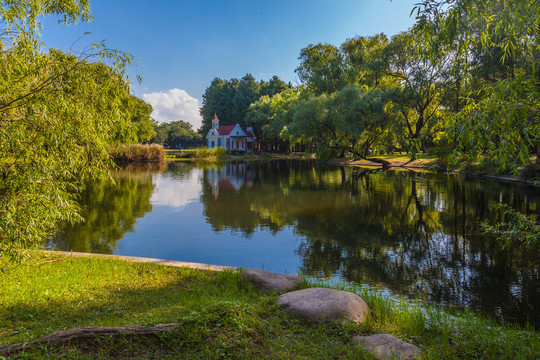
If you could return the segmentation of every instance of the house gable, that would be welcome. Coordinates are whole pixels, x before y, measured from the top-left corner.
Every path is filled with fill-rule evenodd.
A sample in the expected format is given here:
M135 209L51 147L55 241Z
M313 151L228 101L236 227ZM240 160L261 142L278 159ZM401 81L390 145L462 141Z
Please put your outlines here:
M246 135L244 131L242 129L239 124L236 124L232 130L231 131L229 135L232 137L246 137Z

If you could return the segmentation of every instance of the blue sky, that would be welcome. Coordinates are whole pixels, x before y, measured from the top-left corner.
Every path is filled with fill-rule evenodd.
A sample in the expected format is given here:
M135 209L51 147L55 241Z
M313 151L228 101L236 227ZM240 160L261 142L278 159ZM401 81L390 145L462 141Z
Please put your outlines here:
M45 19L42 39L48 47L80 51L87 45L105 40L108 47L115 48L132 54L138 62L137 69L131 68L130 73L133 79L136 70L144 79L143 84L132 83L133 93L154 105L153 116L160 122L184 119L191 122L196 130L200 124L198 113L204 91L215 77L226 79L243 77L248 72L258 80L267 80L276 75L286 82L298 83L294 70L299 65L298 56L301 49L312 43L327 43L338 45L349 38L361 35L368 36L383 32L389 36L406 30L412 26L414 19L409 16L416 0L283 0L195 1L163 0L159 1L139 0L90 0L94 21L73 26L58 25L53 18Z

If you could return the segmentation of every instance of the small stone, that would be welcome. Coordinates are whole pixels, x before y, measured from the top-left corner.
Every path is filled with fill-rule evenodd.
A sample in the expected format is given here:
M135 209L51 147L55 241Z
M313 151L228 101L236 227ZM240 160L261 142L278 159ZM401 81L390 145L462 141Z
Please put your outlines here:
M268 291L287 291L297 289L298 285L304 280L301 276L297 275L284 275L257 269L249 269L242 272L242 277L255 283L259 286L261 290Z
M411 360L420 358L420 350L414 345L405 342L393 336L386 334L375 334L377 335L365 336L357 336L353 337L353 341L357 342L367 350L373 353L377 359L385 360L388 359L396 359Z
M370 315L371 311L369 307L362 298L355 294L349 292L324 288L310 288L282 294L278 299L278 303L284 310L293 314L299 317L306 318L318 323L334 321L342 321L346 319L361 323Z

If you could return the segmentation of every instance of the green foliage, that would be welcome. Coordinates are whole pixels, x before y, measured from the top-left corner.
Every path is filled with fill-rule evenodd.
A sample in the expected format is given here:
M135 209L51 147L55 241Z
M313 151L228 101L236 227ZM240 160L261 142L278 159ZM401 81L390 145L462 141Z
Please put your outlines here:
M150 115L152 111L152 106L141 99L131 95L128 100L126 106L128 107L130 116L130 122L132 129L132 134L133 142L140 142L144 143L150 141L156 134ZM124 134L119 134L119 139L125 136Z
M364 158L368 156L371 148L390 126L390 114L387 110L387 105L390 97L393 93L392 89L380 88L365 90L356 86L351 86L328 95L312 96L298 104L295 110L292 123L287 126L287 133L294 139L307 141L316 146L318 154L324 157L337 155L341 156L348 151L358 157ZM334 149L338 153L331 151L329 149Z
M193 157L199 159L217 158L218 159L228 158L229 156L225 148L221 147L217 147L215 148L209 149L205 147L196 148Z
M175 156L175 158L194 158L195 156L195 151L189 150L187 151L179 151Z
M181 120L179 121L175 121L168 123L154 124L155 134L151 141L173 149L177 149L179 144L184 148L196 147L202 140L202 136L194 131L190 123Z
M124 237L126 233L132 232L137 221L153 209L150 199L154 189L151 175L160 170L158 164L151 164L157 167L143 172L141 167L136 167L137 175L133 176L130 170L126 167L113 173L113 179L102 179L89 182L79 201L83 204L80 214L84 220L75 224L62 223L58 225L62 230L54 235L49 241L47 246L71 250L78 252L91 252L105 254L113 254L117 248L118 241Z
M446 71L445 67L446 61L441 61L434 65L421 59L415 48L411 44L414 33L404 32L393 37L391 41L383 34L367 37L358 37L346 40L339 48L326 44L310 45L302 50L300 55L301 65L296 69L301 81L305 84L304 99L310 95L330 95L346 88L355 86L371 91L377 89L387 93L388 108L384 111L393 113L381 134L377 136L377 141L368 141L369 149L362 150L364 157L367 152L380 148L384 151L391 151L396 148L405 149L413 155L425 150L426 146L433 146L448 126L444 121L442 106L447 96ZM328 137L337 137L330 132L348 132L347 124L327 126ZM337 116L332 112L327 116Z
M540 245L540 226L538 223L536 215L526 215L517 211L506 204L501 204L497 207L503 212L503 221L499 222L494 225L490 225L487 221L482 223L482 228L485 233L496 235L500 245L504 248L517 244L519 247L523 247L529 250L536 248Z
M530 70L536 72L540 60L538 57L540 28L538 22L540 15L540 2L536 0L510 0L503 2L492 0L488 1L478 0L424 0L415 6L412 13L416 13L417 23L415 27L417 32L423 34L423 49L428 58L435 61L444 53L456 52L456 58L463 54L467 54L472 48L479 47L486 49L500 49L502 54L498 61L502 64L513 61L520 52L527 53L530 57L528 64Z
M65 0L61 1L49 0L34 0L32 1L2 1L0 4L0 17L2 20L2 30L0 33L0 51L4 50L12 45L17 48L31 50L36 48L38 44L36 37L42 26L40 21L43 16L54 15L60 18L59 22L66 24L74 24L80 21L88 21L92 19L89 2L88 0Z
M147 124L149 109L131 96L128 82L124 77L123 66L131 60L130 56L96 45L97 52L82 54L78 57L53 50L46 54L40 51L40 45L36 38L40 16L57 14L66 24L90 19L88 1L67 1L34 0L21 2L0 2L1 24L0 31L0 254L16 255L18 249L40 245L43 239L55 231L55 223L61 220L74 221L79 219L74 199L76 192L82 188L85 178L105 175L110 165L108 156L109 144L115 142L132 142L148 135ZM98 58L110 60L114 68L102 62L94 62Z
M211 120L214 113L217 113L220 120L220 125L234 125L238 123L242 128L246 127L245 117L251 104L255 102L262 96L271 96L280 92L287 88L291 88L290 84L287 85L275 75L269 82L262 81L257 83L252 75L248 74L241 79L224 80L217 78L214 79L203 95L203 104L201 108L201 114L203 118L202 125L198 132L205 137L211 127Z
M443 114L442 106L446 99L448 92L448 87L446 83L447 72L446 65L447 59L441 57L437 63L432 65L421 58L414 47L410 45L414 39L414 33L404 32L394 36L389 44L385 49L384 54L389 64L389 68L387 74L398 82L392 98L393 106L397 116L394 133L399 134L400 130L404 132L404 136L400 142L413 157L425 149L426 145L433 145L435 139L439 133L445 131L445 124L442 120Z
M134 163L157 162L163 162L166 156L164 148L160 145L156 144L145 145L141 144L119 144L112 148L109 153L110 157L117 163Z
M527 76L520 76L512 80L502 80L497 84L486 86L480 90L481 94L478 99L470 101L456 116L456 122L453 130L458 141L454 155L458 162L463 153L473 157L485 157L495 161L500 172L516 172L519 166L528 162L530 154L540 154L540 87Z
M298 75L301 81L306 84L309 91L316 95L320 95L324 93L331 93L340 89L343 87L343 58L338 48L332 45L319 43L315 45L311 44L300 51L299 59L302 63L295 71Z
M440 1L426 0L417 5L413 11L417 14L417 23L414 30L420 43L417 50L434 64L447 55L451 55L456 97L455 115L453 120L455 125L450 136L454 143L454 164L461 162L464 155L476 158L494 158L499 171L516 171L519 166L527 162L530 155L540 153L539 123L540 75L538 71L540 48L540 27L537 20L540 16L540 4L539 0L483 1L476 0L462 1Z
M293 89L287 89L272 96L263 96L257 101L250 106L245 118L246 125L252 126L259 142L265 148L265 144L278 143L282 140L288 142L288 138L283 139L281 135L284 127L291 123L295 108L299 100L299 95L297 91Z

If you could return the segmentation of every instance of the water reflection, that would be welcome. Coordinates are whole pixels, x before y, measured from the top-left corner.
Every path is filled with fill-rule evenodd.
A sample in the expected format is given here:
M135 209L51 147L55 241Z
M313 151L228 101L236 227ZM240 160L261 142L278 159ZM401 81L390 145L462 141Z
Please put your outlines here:
M152 175L165 171L165 164L149 164L145 166L131 166L113 171L113 180L97 180L87 184L87 189L82 193L80 201L81 207L81 215L85 221L73 225L65 223L59 225L60 231L49 242L48 246L64 250L71 250L79 252L87 252L107 254L112 254L118 246L118 242L128 233L133 231L137 220L152 210L150 199L154 190Z
M489 314L500 315L523 322L529 317L532 322L539 323L538 299L540 291L536 285L540 279L537 254L514 248L502 251L494 241L479 232L479 219L497 220L500 215L495 207L499 201L509 203L522 211L539 212L539 189L490 181L474 180L453 176L391 171L373 174L363 170L318 166L308 163L269 162L260 164L231 163L208 169L203 174L203 203L208 221L214 230L235 229L247 237L258 228L265 228L277 234L284 226L293 226L295 233L304 240L296 251L302 258L301 272L316 277L331 277L337 275L347 281L363 284L431 302L461 307L468 306Z
M523 212L540 214L540 189L532 187L453 176L403 171L379 171L346 167L322 166L306 161L269 161L264 162L190 163L169 163L167 169L125 170L115 175L116 184L97 182L90 185L81 202L86 223L64 228L51 242L61 249L153 257L251 267L255 266L274 271L302 272L317 278L337 278L390 292L450 306L467 307L507 319L540 326L540 287L539 252L526 252L516 248L502 250L494 241L479 232L479 219L497 221L500 216L496 205L502 201Z
M150 198L150 202L155 205L160 205L167 206L177 211L184 209L189 204L198 201L201 189L200 180L202 170L198 168L193 164L189 163L180 163L173 167L169 167L169 171L159 176L154 177L154 181L155 190ZM179 180L183 186L178 186Z

